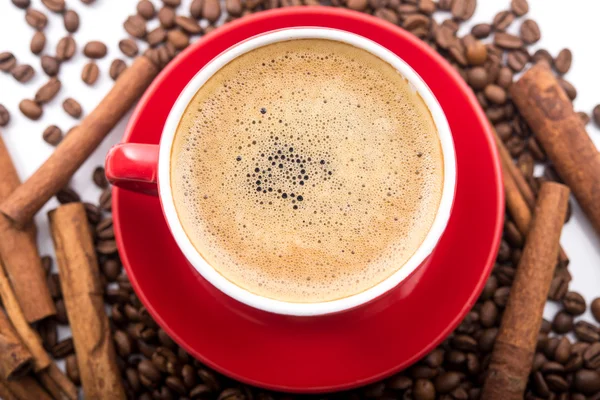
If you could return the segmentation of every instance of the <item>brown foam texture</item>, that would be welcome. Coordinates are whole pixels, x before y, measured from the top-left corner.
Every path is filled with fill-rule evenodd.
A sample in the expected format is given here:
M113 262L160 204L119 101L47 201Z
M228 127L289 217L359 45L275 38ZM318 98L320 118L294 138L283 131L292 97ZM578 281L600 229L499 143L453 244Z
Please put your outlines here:
M443 183L443 155L434 122L422 99L393 67L372 54L344 43L318 39L301 39L271 44L242 55L219 70L196 94L179 125L173 146L171 176L176 209L191 242L209 264L230 281L256 294L284 301L305 303L335 300L362 292L387 278L402 267L423 241L433 222L441 199Z

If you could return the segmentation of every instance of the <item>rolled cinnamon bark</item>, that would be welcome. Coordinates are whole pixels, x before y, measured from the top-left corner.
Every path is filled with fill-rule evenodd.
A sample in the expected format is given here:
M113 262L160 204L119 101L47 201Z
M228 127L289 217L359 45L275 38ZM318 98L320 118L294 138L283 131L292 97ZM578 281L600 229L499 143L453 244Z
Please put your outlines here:
M91 154L142 94L150 84L158 72L158 68L146 56L140 56L119 77L112 88L94 110L82 120L81 124L65 137L45 163L26 181L21 185L5 200L0 205L0 212L4 213L17 227L24 227L46 202L61 189L66 186L73 174Z
M15 331L11 323L3 311L0 308L0 376L4 379L9 380L21 377L29 373L33 365L33 359L31 354L21 341L18 335Z
M539 193L532 222L528 232L524 249L517 270L492 354L481 397L487 400L515 400L523 398L535 352L538 334L542 320L544 307L554 272L559 248L559 240L566 213L569 194L569 190L566 186L556 183L544 183Z
M23 312L28 322L34 322L54 314L56 310L46 283L46 279L39 255L35 239L35 227L31 221L24 230L16 230L4 216L0 215L0 257ZM13 193L16 188L21 184L7 148L0 137L0 203Z
M63 374L61 370L53 363L45 370L38 373L37 376L42 385L54 399L69 400L78 400L78 393L77 389L67 376ZM99 376L98 379L102 379Z
M580 117L574 110L571 102L546 63L538 63L527 71L518 81L511 86L511 94L514 102L530 127L563 181L570 187L583 210L596 230L600 235L600 155L587 133Z
M33 377L29 376L26 376L19 379L8 381L2 381L2 384L9 390L13 397L19 400L53 400L51 396L47 393Z
M50 226L55 248L57 261L61 278L61 285L67 313L70 323L79 371L84 392L86 398L125 399L125 394L116 360L116 355L110 331L108 318L104 309L103 293L93 241L84 206L80 203L71 203L62 206L49 213Z
M48 367L52 362L46 351L43 347L42 342L38 334L31 327L28 323L17 300L16 296L9 282L2 264L0 261L0 296L5 310L16 331L20 337L23 343L29 350L33 356L34 368L36 372L40 371Z

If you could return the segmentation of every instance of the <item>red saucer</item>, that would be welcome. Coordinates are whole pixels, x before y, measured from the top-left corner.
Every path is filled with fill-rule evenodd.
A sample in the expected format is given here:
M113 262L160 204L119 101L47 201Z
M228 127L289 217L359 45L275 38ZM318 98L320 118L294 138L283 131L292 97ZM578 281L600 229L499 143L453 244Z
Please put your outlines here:
M208 35L192 46L163 72L146 93L131 119L124 142L158 143L169 109L188 80L212 58L239 41L263 32L293 26L318 26L342 29L370 38L398 54L418 72L435 94L446 114L454 135L458 164L456 200L448 228L428 263L386 296L364 307L337 315L308 319L285 317L254 310L227 297L210 286L186 261L169 232L157 198L114 189L113 202L114 225L121 256L135 290L154 318L188 352L219 372L246 383L276 390L295 392L322 392L353 388L384 378L416 361L444 339L457 325L475 302L492 268L501 235L504 207L499 163L488 124L471 91L449 65L426 45L401 29L370 16L345 10L322 7L304 7L264 12L232 22Z

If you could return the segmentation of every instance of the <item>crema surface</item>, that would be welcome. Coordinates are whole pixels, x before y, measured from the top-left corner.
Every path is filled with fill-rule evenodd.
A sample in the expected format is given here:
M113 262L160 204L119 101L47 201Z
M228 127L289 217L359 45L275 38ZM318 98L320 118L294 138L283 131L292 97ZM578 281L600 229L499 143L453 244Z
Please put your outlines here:
M171 157L171 181L176 209L186 233L197 250L210 265L231 282L256 294L283 301L306 303L335 300L365 291L399 270L418 248L431 228L441 200L444 174L442 152L435 125L426 105L405 79L390 65L368 52L340 42L317 39L302 39L271 44L242 55L219 70L195 95L178 126Z

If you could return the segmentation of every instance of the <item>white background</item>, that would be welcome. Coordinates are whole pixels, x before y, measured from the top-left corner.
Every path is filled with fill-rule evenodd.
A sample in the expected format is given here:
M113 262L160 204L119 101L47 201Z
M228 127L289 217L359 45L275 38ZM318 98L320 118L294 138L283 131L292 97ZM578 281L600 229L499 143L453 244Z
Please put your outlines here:
M134 13L137 0L98 0L90 7L77 0L67 0L68 7L78 11L81 21L80 30L74 35L78 45L77 56L62 66L59 76L63 84L59 95L44 108L44 116L38 121L30 121L19 112L17 103L24 98L33 98L36 91L47 79L40 66L40 59L29 51L29 44L34 30L24 22L24 11L12 6L9 0L0 0L0 51L12 51L20 62L32 65L36 71L36 77L26 84L19 83L8 74L0 73L0 102L11 112L11 122L0 133L7 144L21 178L25 179L35 171L54 149L42 140L42 133L47 125L56 124L65 132L78 123L62 110L61 103L67 97L73 97L81 103L85 114L90 112L112 85L108 72L111 61L115 58L125 58L117 47L118 41L128 36L121 25L128 15ZM555 56L563 47L569 47L574 55L573 66L566 77L579 90L575 105L576 110L590 113L593 107L600 102L600 54L596 40L600 35L600 26L597 17L600 13L600 3L596 0L579 0L575 2L560 0L530 0L529 15L539 23L544 38L532 48L545 47ZM589 302L600 295L600 240L577 205L573 218L564 228L561 242L571 260L570 269L573 279L569 288L583 293ZM96 203L100 192L91 182L92 170L101 164L108 149L122 138L127 116L113 131L94 154L73 177L71 184L85 201ZM101 40L109 46L108 56L98 62L101 72L100 78L92 88L81 82L81 71L87 60L81 53L84 44L91 40ZM60 16L47 12L39 0L31 0L34 7L49 14L45 54L53 54L56 44L66 33ZM509 7L510 0L479 0L477 12L464 31L476 22L490 22L496 13ZM52 243L48 231L46 212L58 205L53 198L36 217L39 234L40 254L53 254ZM600 145L600 130L590 122L587 130L598 148ZM550 304L545 311L547 319L553 315L555 307ZM521 21L515 21L508 31L516 33ZM180 13L187 12L189 0L184 0ZM62 330L61 337L70 334Z

